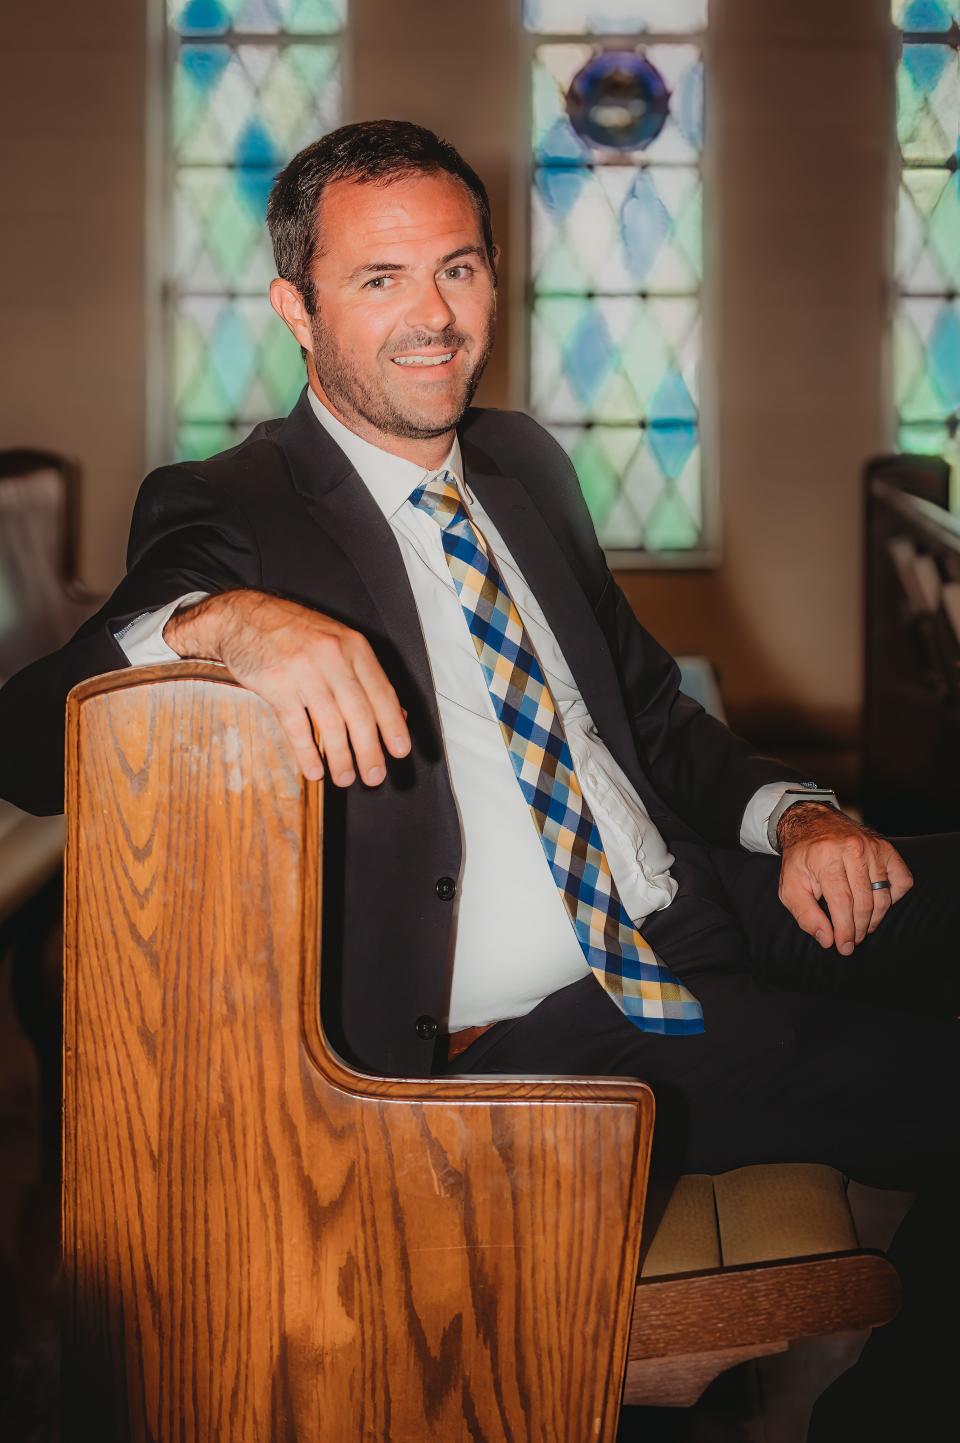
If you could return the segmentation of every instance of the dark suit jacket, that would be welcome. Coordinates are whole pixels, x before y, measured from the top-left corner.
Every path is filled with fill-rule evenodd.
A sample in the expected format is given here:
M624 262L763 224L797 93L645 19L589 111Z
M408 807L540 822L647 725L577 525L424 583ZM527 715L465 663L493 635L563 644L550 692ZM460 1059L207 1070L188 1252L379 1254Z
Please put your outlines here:
M288 419L261 424L243 444L206 462L164 467L147 477L135 502L126 576L104 607L58 652L27 667L0 690L0 794L35 813L55 812L63 806L63 724L66 693L80 680L127 664L114 635L123 623L190 590L263 589L331 614L368 636L409 715L414 750L403 762L388 762L388 780L378 788L326 789L325 807L323 1014L331 1040L356 1065L387 1074L429 1075L447 1003L455 903L439 880L459 877L462 842L443 751L429 665L413 596L393 532L346 457L312 415L305 392ZM736 847L744 808L759 785L798 775L753 750L680 692L678 666L636 620L607 568L570 461L551 436L524 414L474 409L465 416L460 432L466 480L493 519L544 610L602 738L633 783L667 842L685 837Z

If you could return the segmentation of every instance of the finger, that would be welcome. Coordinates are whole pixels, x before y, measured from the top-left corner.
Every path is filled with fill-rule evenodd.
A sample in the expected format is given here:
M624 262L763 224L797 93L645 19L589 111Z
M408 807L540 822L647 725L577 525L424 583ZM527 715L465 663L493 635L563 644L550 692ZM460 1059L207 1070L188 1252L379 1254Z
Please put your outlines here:
M324 774L324 768L307 712L298 701L294 701L285 705L272 704L279 721L292 746L303 775L309 780L320 780Z
M349 786L355 779L356 775L345 723L333 694L325 688L314 687L305 700L309 713L317 732L319 744L326 763L326 768L331 780L339 787Z
M400 705L395 691L372 650L368 647L358 650L354 658L354 672L365 692L373 711L376 725L385 745L393 756L400 757L407 755L412 747L407 722L407 712Z
M386 777L386 766L373 710L363 688L357 680L349 678L338 678L334 684L334 696L341 715L345 723L359 772L365 783L372 786L379 785Z
M880 849L874 848L869 866L873 907L872 917L867 931L872 934L886 915L891 905L890 888L874 889L874 883L888 880L884 855Z
M828 908L833 927L836 949L844 956L851 954L854 949L856 930L854 919L853 899L843 863L837 862L824 869L821 879L823 896Z
M893 905L897 902L912 888L914 880L909 868L900 855L892 846L886 843L885 854L885 861L888 878L891 882L890 900Z
M811 936L824 948L828 948L833 944L834 934L830 921L816 900L807 889L797 882L781 885L780 900L794 918L801 930Z
M871 886L871 876L867 858L873 854L862 837L850 837L843 845L842 857L848 885L851 893L855 945L863 941L873 918L875 897L883 894L874 893Z

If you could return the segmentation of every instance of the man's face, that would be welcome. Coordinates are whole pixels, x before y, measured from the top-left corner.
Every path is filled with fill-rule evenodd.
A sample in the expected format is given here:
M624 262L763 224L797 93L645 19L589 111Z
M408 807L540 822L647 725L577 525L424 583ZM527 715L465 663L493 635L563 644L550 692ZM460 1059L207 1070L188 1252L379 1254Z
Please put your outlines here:
M495 313L495 289L476 212L467 188L454 177L443 173L408 177L388 184L336 181L323 193L319 221L320 250L313 267L315 312L310 319L313 365L323 392L347 423L367 423L353 428L398 437L427 439L454 429L473 396L492 348Z

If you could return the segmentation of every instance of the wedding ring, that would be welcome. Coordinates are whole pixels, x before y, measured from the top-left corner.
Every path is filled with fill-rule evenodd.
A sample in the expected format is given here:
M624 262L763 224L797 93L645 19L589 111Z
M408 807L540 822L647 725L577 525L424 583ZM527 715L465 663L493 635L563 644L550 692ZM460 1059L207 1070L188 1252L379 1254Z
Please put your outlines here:
M889 880L871 881L871 890L877 891L890 889L892 884Z

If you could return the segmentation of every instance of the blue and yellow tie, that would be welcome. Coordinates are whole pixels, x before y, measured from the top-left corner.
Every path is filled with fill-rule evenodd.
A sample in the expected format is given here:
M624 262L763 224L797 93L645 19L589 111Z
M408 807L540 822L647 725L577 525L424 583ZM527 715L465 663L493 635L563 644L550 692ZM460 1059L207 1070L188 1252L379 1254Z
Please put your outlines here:
M529 636L483 538L470 521L451 473L444 473L414 490L409 500L441 527L442 545L517 779L531 812L547 860L589 967L616 1005L640 1030L671 1035L703 1032L702 1011L694 996L660 963L624 909L607 861L598 828L582 793L556 707Z

